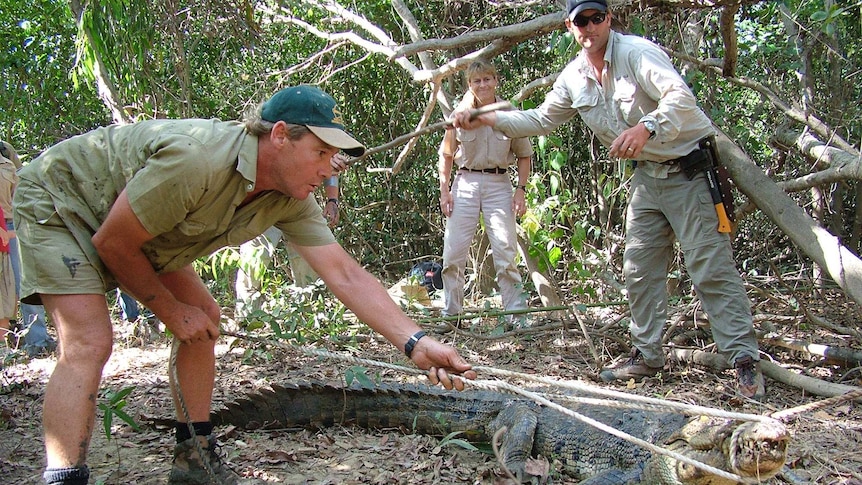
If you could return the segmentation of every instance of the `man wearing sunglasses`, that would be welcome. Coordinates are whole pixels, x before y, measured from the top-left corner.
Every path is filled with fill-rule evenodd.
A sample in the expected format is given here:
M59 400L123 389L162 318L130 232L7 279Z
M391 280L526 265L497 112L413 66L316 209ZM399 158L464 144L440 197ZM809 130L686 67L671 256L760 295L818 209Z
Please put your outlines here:
M624 254L624 271L632 316L629 328L633 343L632 356L618 365L601 370L600 377L605 381L640 379L658 374L666 363L660 340L667 316L667 271L672 261L674 239L678 240L685 257L686 267L706 311L716 345L737 371L737 392L747 398L761 399L765 393L749 300L735 266L728 234L717 232L718 220L703 170L689 178L680 165L703 154L699 142L715 134L714 127L667 56L656 44L640 37L618 33L611 29L612 14L605 0L567 0L565 25L583 50L564 68L541 106L527 111L493 112L470 120L466 113L456 115L454 126L467 129L484 125L492 126L511 137L546 135L578 114L613 156L631 160L636 168L632 177L626 220L626 246Z

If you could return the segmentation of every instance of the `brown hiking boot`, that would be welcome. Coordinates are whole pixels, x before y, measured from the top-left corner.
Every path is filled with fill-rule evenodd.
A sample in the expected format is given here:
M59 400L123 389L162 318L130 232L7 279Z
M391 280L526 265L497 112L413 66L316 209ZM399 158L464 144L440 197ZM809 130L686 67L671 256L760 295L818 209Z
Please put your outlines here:
M208 484L227 485L239 485L238 476L222 460L216 451L216 443L214 436L196 436L175 445L173 465L168 482L169 485L204 485ZM206 461L202 459L199 449L204 451Z
M652 367L646 364L640 351L633 347L631 356L628 360L620 364L602 369L598 376L605 382L611 382L615 380L622 380L627 381L631 379L639 381L647 377L652 377L658 374L662 369L662 367Z
M761 401L765 396L765 388L764 379L760 367L759 361L755 361L752 356L745 356L736 360L735 365L737 376L738 393L747 398Z

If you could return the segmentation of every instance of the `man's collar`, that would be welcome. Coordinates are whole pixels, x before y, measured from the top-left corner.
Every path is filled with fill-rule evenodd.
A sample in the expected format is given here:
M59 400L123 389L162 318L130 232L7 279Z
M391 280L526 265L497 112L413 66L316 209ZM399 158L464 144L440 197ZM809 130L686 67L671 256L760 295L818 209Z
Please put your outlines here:
M252 190L256 181L258 150L258 137L246 133L243 139L238 157L237 170L243 177L252 182Z

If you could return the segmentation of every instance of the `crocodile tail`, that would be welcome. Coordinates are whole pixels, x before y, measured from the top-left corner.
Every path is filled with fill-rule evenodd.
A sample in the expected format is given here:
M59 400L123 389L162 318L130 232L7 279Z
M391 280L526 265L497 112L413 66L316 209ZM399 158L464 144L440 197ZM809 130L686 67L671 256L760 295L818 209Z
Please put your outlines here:
M211 414L211 420L215 426L232 425L248 429L283 427L315 429L340 424L349 424L372 429L400 428L408 432L435 435L443 435L456 431L464 432L466 438L476 441L487 441L485 427L503 406L501 400L492 393L447 391L426 386L408 385L367 387L358 384L348 387L309 382L280 385L272 385L270 389L261 389L243 398L225 405Z

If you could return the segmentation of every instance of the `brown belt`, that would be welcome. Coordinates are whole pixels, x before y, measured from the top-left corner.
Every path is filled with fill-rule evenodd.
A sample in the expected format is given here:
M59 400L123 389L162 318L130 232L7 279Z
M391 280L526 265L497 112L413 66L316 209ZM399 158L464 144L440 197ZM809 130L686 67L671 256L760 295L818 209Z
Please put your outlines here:
M501 167L482 169L472 169L463 167L458 170L477 173L504 174L507 173L507 168L499 168Z

